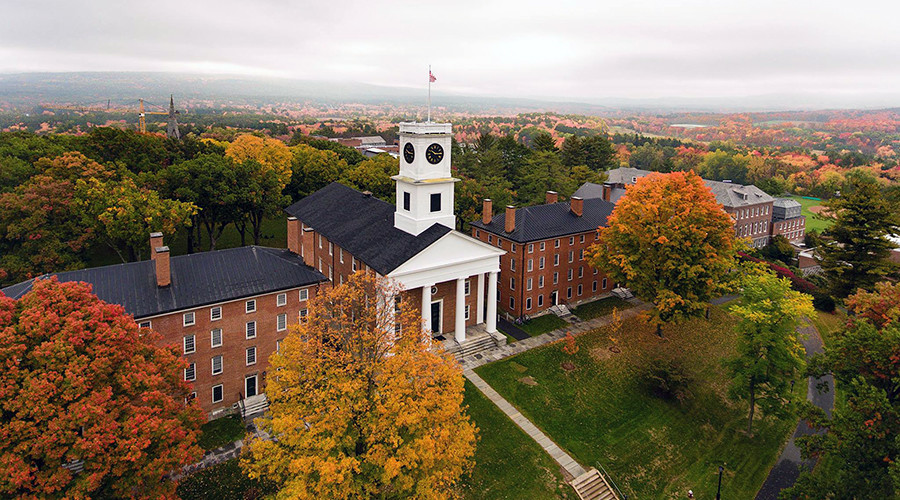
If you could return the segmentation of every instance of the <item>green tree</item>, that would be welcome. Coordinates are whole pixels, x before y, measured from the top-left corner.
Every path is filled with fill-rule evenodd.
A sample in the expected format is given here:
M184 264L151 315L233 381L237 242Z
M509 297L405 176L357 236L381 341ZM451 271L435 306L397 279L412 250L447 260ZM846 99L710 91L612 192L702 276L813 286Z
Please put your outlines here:
M532 149L536 152L548 152L555 153L559 150L556 145L556 141L547 131L542 131L536 134L532 140Z
M737 330L740 335L737 347L737 356L727 362L732 382L728 394L732 399L748 401L749 409L747 433L751 435L755 408L759 408L764 416L774 415L782 419L794 410L793 394L790 383L804 366L804 349L797 337L796 328L800 325L801 319L814 313L811 297L793 290L788 279L778 277L766 268L755 266L744 271L740 284L742 290L740 303L730 308L730 312L738 319Z
M558 155L554 152L543 150L534 153L529 157L522 169L522 176L517 193L519 203L527 205L542 203L548 190L556 191L563 196L570 196L577 187L574 180L570 177L569 172L562 164Z
M782 235L775 235L762 250L763 254L768 257L782 262L786 264L790 264L794 257L794 251L792 246L788 240Z
M607 169L612 165L615 154L609 141L604 136L593 136L581 138L573 135L566 139L560 152L561 159L564 165L571 168L580 165L585 165L590 171L599 172Z
M345 171L340 179L342 183L361 191L371 191L377 198L394 203L395 196L394 181L390 178L399 173L399 163L397 159L388 154L383 153L361 162Z
M733 266L734 246L733 221L723 210L701 178L692 172L676 172L668 174L654 173L640 179L617 204L605 227L599 227L600 241L590 249L589 260L593 267L607 270L615 282L622 283L640 297L653 303L652 319L657 325L657 334L662 335L662 324L699 314L707 307L710 300L721 292Z
M835 223L825 231L823 244L818 249L824 274L829 281L832 294L836 297L843 298L861 288L869 290L897 267L888 258L894 245L888 240L888 236L899 233L900 218L897 207L885 199L876 183L854 177L840 196L825 203Z
M265 219L280 213L283 208L290 202L290 198L283 194L287 180L283 172L271 168L253 159L248 159L235 165L235 175L239 180L240 189L236 195L236 200L239 212L245 215L235 220L236 227L241 237L241 244L246 246L246 236L249 225L255 246L260 244L262 223Z
M301 144L291 148L292 155L291 166L291 176L285 192L294 202L322 188L344 176L348 169L347 163L336 153L332 151L318 149Z

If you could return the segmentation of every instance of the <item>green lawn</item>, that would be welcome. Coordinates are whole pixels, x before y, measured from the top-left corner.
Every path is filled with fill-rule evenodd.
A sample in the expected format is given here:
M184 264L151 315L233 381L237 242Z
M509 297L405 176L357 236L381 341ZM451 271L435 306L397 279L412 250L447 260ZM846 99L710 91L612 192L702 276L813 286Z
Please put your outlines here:
M846 315L838 311L831 313L818 311L812 319L813 324L818 331L824 343L828 345L834 333L844 326L847 318Z
M205 451L212 450L228 444L243 438L246 432L244 425L240 417L236 415L229 415L218 419L209 421L202 426L201 433L198 444Z
M823 201L807 199L796 195L786 197L798 201L802 206L801 214L806 216L806 225L805 230L808 231L815 230L821 233L824 230L830 227L832 223L830 220L813 213L809 209L814 206L821 205L825 202Z
M479 429L479 441L476 448L475 467L471 475L463 480L461 489L464 498L471 499L577 499L575 492L563 479L558 464L479 391L474 385L466 380L464 401L468 408L468 413Z
M261 498L266 494L271 494L275 492L275 487L260 481L252 480L242 474L237 458L235 458L198 472L181 480L177 488L177 495L183 500L205 500L209 499L224 500L241 500Z
M519 327L533 337L561 328L567 325L568 323L553 314L545 314L545 315L530 319Z
M634 498L684 498L687 490L692 488L697 498L714 498L718 466L724 463L723 498L753 498L797 421L755 420L755 437L745 435L747 405L729 401L725 396L728 384L722 360L734 353L736 336L731 318L719 307L714 307L710 321L696 320L664 328L665 340L654 337L652 328L637 318L627 319L616 337L619 354L609 350L612 333L602 329L577 337L578 352L569 357L558 345L546 346L476 369L480 375L586 468L601 462L624 493ZM681 403L654 396L640 376L651 357L679 358L693 382L689 386L689 396ZM561 365L568 360L576 369L567 372Z
M583 320L587 320L592 319L610 314L615 307L620 312L632 306L631 304L615 296L610 296L597 300L583 304L576 308L571 312Z

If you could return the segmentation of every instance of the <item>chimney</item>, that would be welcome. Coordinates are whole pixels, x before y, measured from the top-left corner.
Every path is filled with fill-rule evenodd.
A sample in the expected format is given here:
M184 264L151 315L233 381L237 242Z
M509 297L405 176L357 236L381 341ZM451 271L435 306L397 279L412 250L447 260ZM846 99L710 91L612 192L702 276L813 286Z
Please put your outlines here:
M160 232L154 232L150 234L150 256L151 260L155 260L157 251L156 249L163 246L163 234Z
M570 198L570 209L573 214L579 217L583 216L583 199L579 197L574 197L574 196Z
M483 202L482 216L482 220L483 224L487 225L491 223L492 219L492 199L484 199Z
M604 183L602 186L602 199L606 201L611 201L611 193L612 185L609 183Z
M302 227L302 239L300 243L302 246L302 252L304 263L311 267L315 267L314 248L314 243L315 233L311 227Z
M300 222L296 217L290 216L287 219L287 247L290 252L300 255L302 253L301 249L300 232Z
M553 204L558 202L558 193L554 191L547 191L546 194L545 203L548 204Z
M505 212L505 231L508 233L514 232L516 223L515 219L516 211L514 206L508 205Z
M156 255L154 260L155 262L155 269L156 279L158 287L165 287L171 285L169 248L166 246L161 246L154 249Z

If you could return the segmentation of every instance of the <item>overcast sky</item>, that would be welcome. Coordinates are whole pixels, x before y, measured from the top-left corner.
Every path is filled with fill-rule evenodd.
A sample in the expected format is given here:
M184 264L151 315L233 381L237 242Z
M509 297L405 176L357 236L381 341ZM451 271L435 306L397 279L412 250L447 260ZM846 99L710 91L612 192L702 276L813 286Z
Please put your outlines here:
M61 71L164 71L194 73L224 73L357 82L410 87L425 85L428 63L438 79L435 89L468 94L567 99L686 97L723 97L779 93L799 93L843 95L897 93L900 83L900 2L776 0L712 1L686 0L546 1L538 2L446 1L378 2L243 0L194 1L68 0L0 0L0 72Z

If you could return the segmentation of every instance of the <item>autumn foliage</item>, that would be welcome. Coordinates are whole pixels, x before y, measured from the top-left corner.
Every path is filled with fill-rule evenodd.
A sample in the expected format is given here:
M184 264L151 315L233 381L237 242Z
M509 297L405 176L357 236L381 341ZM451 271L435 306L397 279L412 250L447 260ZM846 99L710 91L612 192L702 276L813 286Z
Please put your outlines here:
M846 301L848 309L854 313L857 317L866 319L879 329L900 322L900 284L885 282L876 283L874 292L870 292L860 289L855 294L848 297Z
M310 306L308 320L295 328L272 357L266 392L271 403L270 414L256 422L273 440L251 439L241 463L252 478L264 477L281 485L278 498L452 498L456 481L472 466L477 430L463 411L463 376L455 361L429 349L431 340L424 336L419 313L404 303L395 304L391 298L400 291L386 281L358 272L346 284L322 290Z
M733 263L734 241L732 221L717 202L713 194L700 177L692 172L654 173L639 179L635 185L627 187L626 195L621 199L608 219L608 227L599 227L600 241L591 250L590 261L593 266L607 270L614 281L622 283L637 295L654 304L653 317L658 325L698 314L720 290Z
M104 303L90 293L90 286L80 283L58 283L55 279L35 281L32 290L18 301L0 295L0 411L0 498L168 498L174 495L175 484L163 477L200 457L200 450L195 443L203 417L198 407L184 403L191 390L182 377L184 363L174 349L157 347L159 335L147 329L140 329L121 306ZM64 466L83 462L83 471L74 473Z

